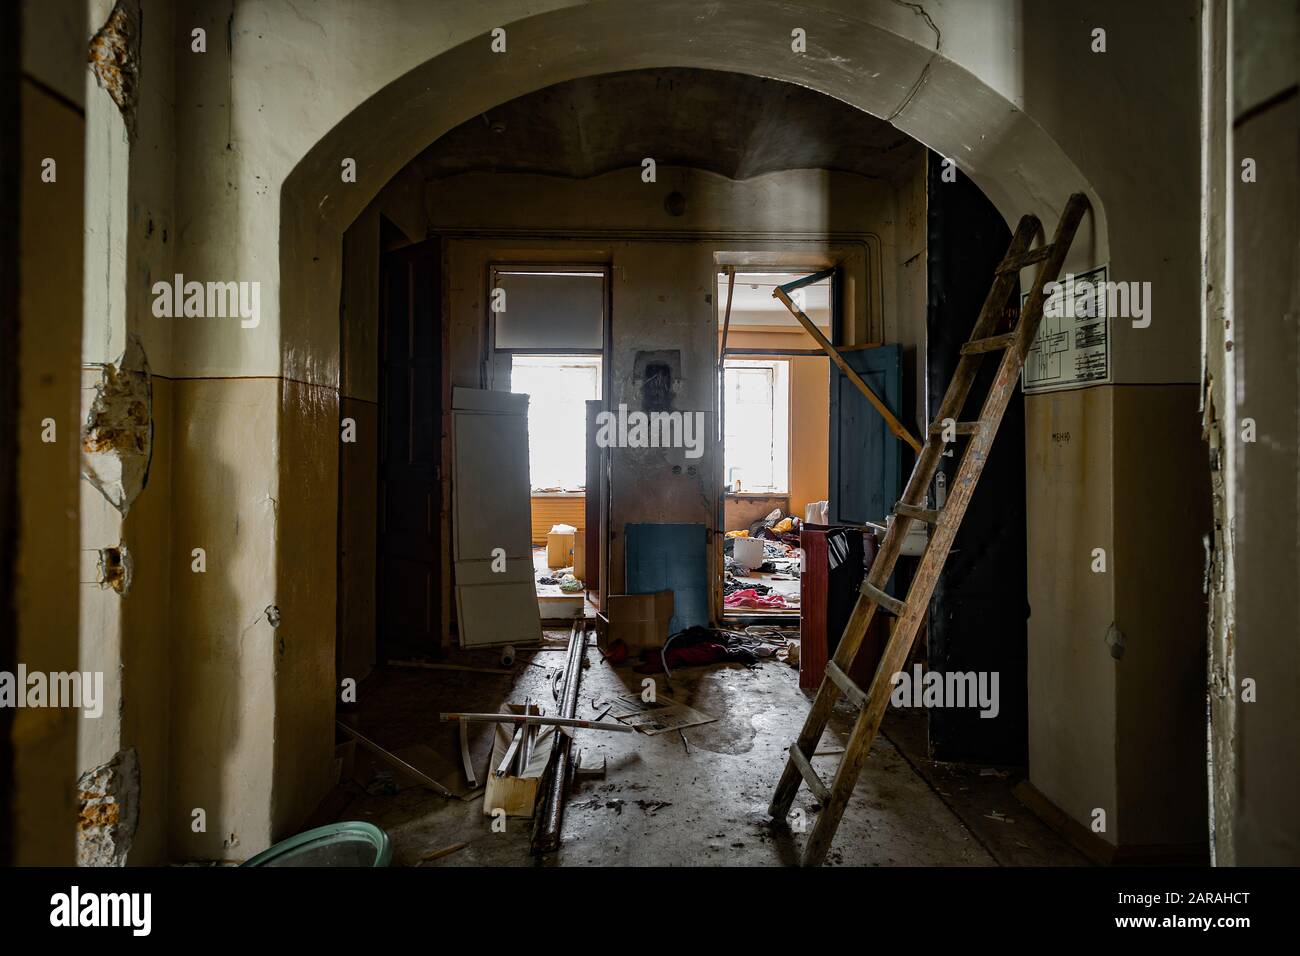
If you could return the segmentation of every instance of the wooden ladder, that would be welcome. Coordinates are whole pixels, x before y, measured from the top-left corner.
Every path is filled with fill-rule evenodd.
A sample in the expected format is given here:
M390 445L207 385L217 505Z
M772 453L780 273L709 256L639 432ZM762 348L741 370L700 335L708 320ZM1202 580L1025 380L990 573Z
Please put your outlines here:
M803 865L822 864L887 707L895 675L906 663L938 578L968 506L1005 411L1014 392L1024 360L1043 316L1045 284L1055 281L1089 202L1081 192L1069 197L1052 242L1030 251L1030 244L1042 229L1036 217L1027 214L1020 221L968 341L961 348L959 362L915 465L874 562L861 587L854 609L796 743L792 747L769 811L775 821L785 821L802 778L822 806L802 856ZM810 764L813 755L840 694L860 711L831 786L827 786ZM865 693L847 676L878 606L896 617L884 654ZM884 593L912 521L928 522L933 529L904 601ZM969 440L943 507L934 511L923 504L947 442L959 437ZM997 374L976 421L958 422L983 356L998 351L1003 352ZM1020 270L1035 263L1042 263L1014 330L1004 334L993 334Z

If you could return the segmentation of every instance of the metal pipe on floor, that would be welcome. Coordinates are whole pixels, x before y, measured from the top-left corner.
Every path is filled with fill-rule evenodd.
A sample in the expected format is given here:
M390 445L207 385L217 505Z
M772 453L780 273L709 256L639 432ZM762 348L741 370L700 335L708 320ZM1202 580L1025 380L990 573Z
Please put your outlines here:
M603 730L626 733L633 733L636 729L630 726L609 721L551 717L532 715L491 713L440 713L440 720L447 722L470 723L480 722L495 723L507 723L519 726L539 727L552 726L586 729Z
M531 850L535 855L558 850L563 819L565 795L569 774L572 740L567 734L559 734L552 777L538 827L534 831ZM580 625L575 621L571 634L565 684L560 713L562 719L574 719L576 713L579 687L586 653L586 623L584 619Z

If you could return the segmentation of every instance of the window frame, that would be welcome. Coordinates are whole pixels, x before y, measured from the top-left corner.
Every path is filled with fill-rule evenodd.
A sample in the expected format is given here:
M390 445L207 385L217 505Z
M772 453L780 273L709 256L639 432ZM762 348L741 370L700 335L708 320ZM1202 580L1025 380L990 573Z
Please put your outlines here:
M728 471L729 463L727 459L725 425L722 437L722 460L725 494L729 496L778 497L789 495L791 482L791 416L790 412L792 365L789 357L772 356L766 357L725 358L722 369L724 405L730 393L726 383L728 369L769 369L772 373L771 428L772 485L759 488L743 488L738 492L732 491ZM783 452L778 456L778 441L783 445ZM732 421L732 415L727 414L725 420Z

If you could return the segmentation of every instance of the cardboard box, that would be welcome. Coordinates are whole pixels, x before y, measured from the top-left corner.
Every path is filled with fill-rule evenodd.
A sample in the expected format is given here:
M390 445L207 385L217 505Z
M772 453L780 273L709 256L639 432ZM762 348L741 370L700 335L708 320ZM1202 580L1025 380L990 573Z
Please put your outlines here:
M571 566L573 562L573 554L576 533L572 531L557 531L558 526L554 526L547 536L547 567L552 570L564 568Z
M670 590L646 594L624 595L609 595L599 623L603 626L597 631L603 649L620 640L626 645L630 654L635 655L644 650L662 647L667 641L669 625L674 613L674 593Z

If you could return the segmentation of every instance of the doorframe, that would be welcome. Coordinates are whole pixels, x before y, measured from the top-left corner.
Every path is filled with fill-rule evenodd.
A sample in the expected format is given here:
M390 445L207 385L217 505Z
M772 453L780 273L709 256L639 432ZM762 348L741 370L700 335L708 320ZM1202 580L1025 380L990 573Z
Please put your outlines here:
M713 536L714 569L711 589L713 620L720 625L726 614L724 600L725 568L726 503L728 498L725 452L725 364L730 323L721 326L726 308L721 301L722 295L716 278L725 272L737 277L748 274L787 274L795 278L831 269L831 343L838 348L844 343L845 311L843 297L843 277L850 264L843 254L809 256L805 254L738 250L714 250L712 278L713 329L722 333L715 348L712 392L715 405L716 428L713 475L717 495ZM875 319L883 324L883 315L877 316L872 313L871 290L880 283L873 281L873 258L868 254L862 263L867 297L864 335L868 333ZM804 350L767 350L760 354L746 354L744 358L782 358L823 356L830 363L829 355L817 348L815 355ZM792 430L795 424L792 417L788 425ZM787 505L790 504L787 478ZM829 476L829 454L826 465Z
M567 250L558 245L543 250L531 250L536 254L556 254L554 261L543 258L514 259L491 257L486 261L482 280L484 306L480 380L485 388L495 388L495 353L514 354L588 355L601 357L600 400L602 413L608 411L612 385L613 343L613 292L615 263L612 253L598 259L565 259L566 251L583 255L588 250ZM496 349L495 344L495 318L491 306L494 276L502 266L515 269L560 272L603 272L604 312L601 331L602 340L600 349ZM600 449L598 500L599 528L599 553L594 558L598 564L598 607L602 610L607 607L609 572L609 546L612 487L609 449ZM450 309L450 293L444 286L444 309ZM451 242L444 242L444 256L449 248ZM449 235L449 240L466 237ZM444 284L448 272L444 267Z

